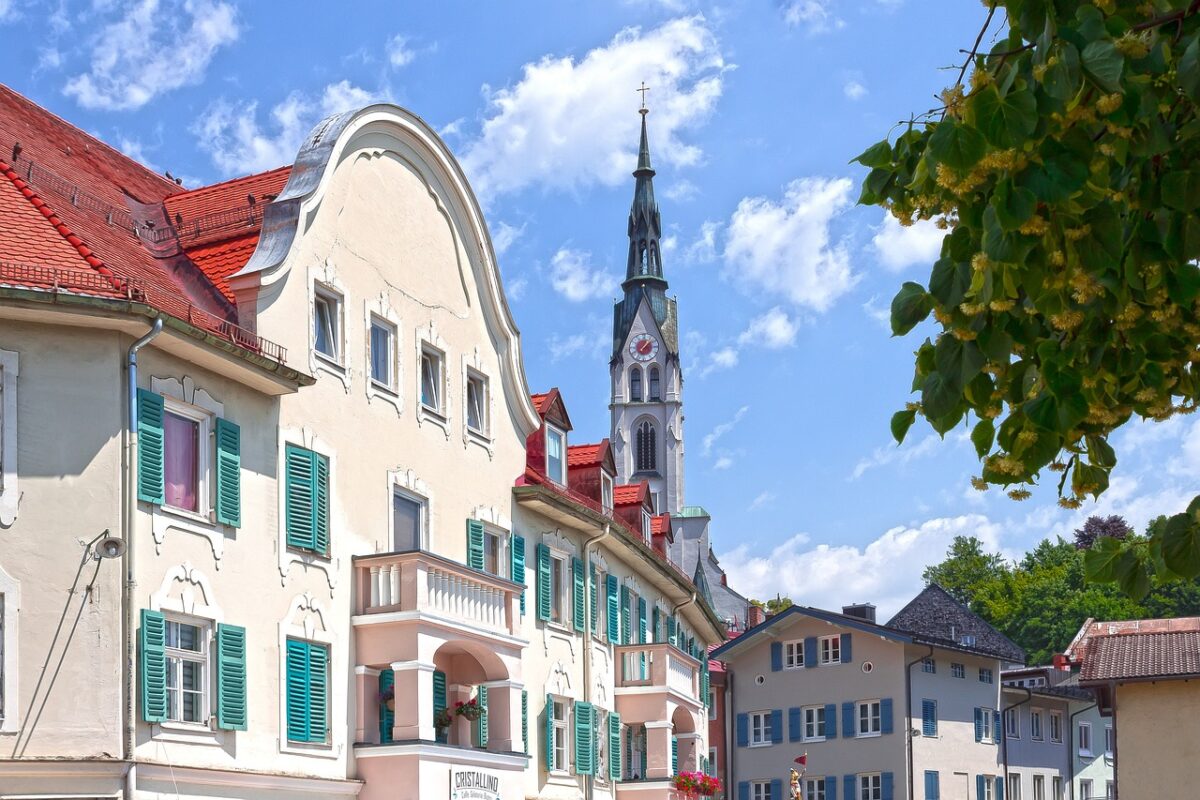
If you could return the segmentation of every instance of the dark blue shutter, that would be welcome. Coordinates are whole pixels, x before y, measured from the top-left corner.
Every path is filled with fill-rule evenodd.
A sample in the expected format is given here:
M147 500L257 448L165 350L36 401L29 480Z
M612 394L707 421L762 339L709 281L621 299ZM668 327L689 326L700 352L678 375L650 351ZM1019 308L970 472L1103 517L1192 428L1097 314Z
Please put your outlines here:
M789 742L797 742L802 740L803 736L801 714L801 709L798 707L792 707L788 709L789 731Z
M825 736L828 740L837 738L837 709L836 704L826 704L824 707L825 721Z
M770 656L771 670L777 672L782 670L783 662L783 654L782 652L783 646L781 642L776 641L770 643Z
M893 733L893 704L891 698L883 698L880 703L881 707L881 733L886 735Z
M782 779L773 779L770 783L770 800L783 800Z
M925 800L940 800L940 789L939 772L927 769L924 773Z
M983 738L983 709L976 707L974 710L974 737L976 742L981 742Z
M881 775L881 794L882 800L893 800L893 785L894 781L892 772L883 772Z
M1000 740L1002 735L1002 729L1001 725L1002 721L1000 710L993 710L992 742L997 744Z
M995 800L1004 800L1004 791L1005 789L1003 776L995 776Z
M848 738L852 738L856 736L855 716L855 705L853 701L842 702L843 737Z
M837 795L837 784L836 777L832 776L828 776L824 777L825 795L826 800L838 800ZM853 800L853 798L849 798L849 800Z
M844 792L846 800L853 800L857 797L856 790L856 775L844 775L843 780Z
M740 781L738 784L738 800L750 800L750 785L749 781Z
M976 775L976 796L981 800L985 797L985 793L986 777L983 775Z
M783 730L782 709L775 709L770 712L771 736L771 742L774 744L782 743L783 739Z
M922 735L931 737L937 735L936 701L929 699L922 699Z
M852 659L852 655L851 634L845 633L840 635L840 657L841 663L850 663Z
M817 645L817 641L816 637L806 637L804 640L804 666L808 668L818 667Z
M747 747L749 743L749 722L747 713L740 713L736 715L736 743L738 747Z

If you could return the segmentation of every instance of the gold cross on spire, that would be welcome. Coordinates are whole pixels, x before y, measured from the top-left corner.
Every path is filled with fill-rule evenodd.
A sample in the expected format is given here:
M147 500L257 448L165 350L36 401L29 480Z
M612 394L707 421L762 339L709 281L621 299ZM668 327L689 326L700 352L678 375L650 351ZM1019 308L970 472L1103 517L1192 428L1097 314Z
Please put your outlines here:
M646 92L647 92L651 89L642 80L641 87L634 91L640 92L642 96L641 103L641 110L644 114L647 110L645 99Z

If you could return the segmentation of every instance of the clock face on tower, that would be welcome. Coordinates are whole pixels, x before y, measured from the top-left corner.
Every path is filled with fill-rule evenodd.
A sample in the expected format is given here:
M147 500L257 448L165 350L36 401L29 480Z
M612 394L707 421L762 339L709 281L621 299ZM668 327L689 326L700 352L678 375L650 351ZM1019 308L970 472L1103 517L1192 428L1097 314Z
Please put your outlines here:
M646 334L640 334L631 340L629 346L629 351L631 355L636 361L643 362L649 361L655 357L659 347L659 343L652 335Z

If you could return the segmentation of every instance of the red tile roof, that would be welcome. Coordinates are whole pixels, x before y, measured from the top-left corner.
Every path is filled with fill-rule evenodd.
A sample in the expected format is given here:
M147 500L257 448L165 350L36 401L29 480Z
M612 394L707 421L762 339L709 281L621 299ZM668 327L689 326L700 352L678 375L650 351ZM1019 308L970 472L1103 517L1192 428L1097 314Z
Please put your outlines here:
M559 393L557 388L553 388L548 392L531 394L530 398L538 414L543 417L549 409L555 396Z
M1180 677L1200 675L1200 630L1145 633L1122 633L1092 637L1089 645L1088 656L1083 662L1080 677L1082 682L1093 682Z
M1088 618L1066 651L1067 659L1075 663L1086 663L1091 642L1102 636L1146 633L1200 631L1200 617L1180 617L1174 618L1112 621L1098 621Z
M651 530L652 534L670 534L670 514L661 514L651 517Z
M609 446L608 438L598 443L574 445L568 446L568 467L576 467L595 466L603 463L605 452Z
M0 217L4 222L4 234L0 238L0 261L38 264L56 268L73 269L90 272L94 270L94 266L85 260L85 256L69 238L77 239L51 209L5 161L0 162ZM50 235L48 228L56 231L59 235Z
M289 177L292 167L284 166L266 172L240 177L223 182L193 189L176 194L166 199L166 207L173 221L177 213L182 216L185 227L192 220L213 213L250 206L249 195L255 196L255 205L267 203L281 192Z
M260 231L257 229L250 233L237 238L215 241L199 245L187 250L187 255L230 301L234 302L234 297L228 283L228 278L240 270L247 262L257 246Z
M645 481L635 484L625 484L616 486L614 490L614 505L618 506L622 505L641 504L645 499L648 493L648 485Z

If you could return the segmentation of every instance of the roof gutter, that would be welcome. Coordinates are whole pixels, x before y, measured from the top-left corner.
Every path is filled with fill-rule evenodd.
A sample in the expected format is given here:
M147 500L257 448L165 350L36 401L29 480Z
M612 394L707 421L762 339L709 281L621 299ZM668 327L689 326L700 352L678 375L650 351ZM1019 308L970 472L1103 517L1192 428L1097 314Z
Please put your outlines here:
M926 644L929 649L927 653L906 664L905 674L906 728L905 735L908 781L907 799L912 800L915 796L915 786L912 724L913 726L912 701L912 667L928 658L932 658L934 651L934 645Z

